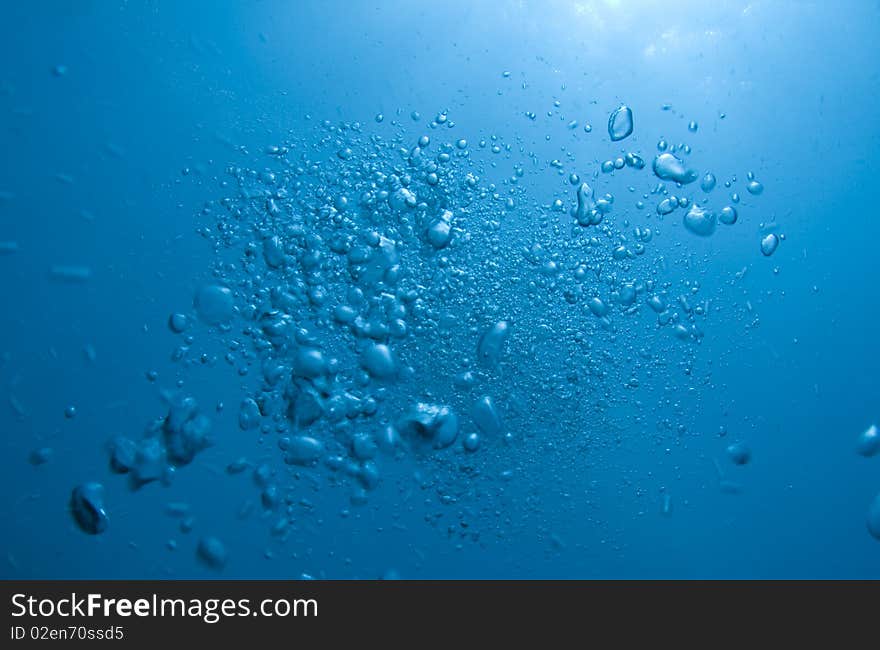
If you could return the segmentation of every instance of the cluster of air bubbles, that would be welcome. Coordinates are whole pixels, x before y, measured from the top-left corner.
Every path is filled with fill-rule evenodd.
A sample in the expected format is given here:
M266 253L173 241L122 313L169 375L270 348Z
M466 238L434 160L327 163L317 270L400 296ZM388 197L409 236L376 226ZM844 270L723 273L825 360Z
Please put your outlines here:
M507 459L537 440L535 422L552 422L576 436L602 436L604 410L625 399L615 388L637 391L646 380L667 374L674 357L688 382L695 373L696 351L712 321L711 299L697 278L670 279L667 256L654 248L668 233L661 219L680 210L679 230L704 238L739 221L737 207L710 203L722 193L714 173L696 171L690 146L661 140L655 155L639 151L636 136L625 149L605 151L598 170L580 166L570 150L545 164L516 140L499 133L461 134L447 111L427 113L376 113L372 130L358 123L319 122L315 133L267 145L253 165L228 167L222 197L204 206L200 233L216 249L216 260L195 291L190 305L176 306L163 324L179 343L172 358L184 370L214 363L207 344L224 346L218 360L249 385L232 415L241 435L252 436L279 461L234 459L226 464L226 475L251 474L274 539L285 539L297 525L304 476L317 485L320 477L348 491L352 507L365 506L387 478L386 468L404 458L430 468L440 503L450 505L466 497L444 487L463 472L477 494L517 476ZM136 487L171 484L174 474L211 445L222 454L224 427L219 434L181 383L163 394L165 412L140 435L121 434L109 442L109 467ZM76 525L91 535L105 531L108 519L101 486L88 482L74 491L70 505ZM215 537L202 536L195 551L202 564L217 570L229 561L225 545ZM634 134L633 110L622 104L607 119L612 144ZM563 190L560 196L536 194L528 176L549 169ZM733 464L749 463L749 448L737 443L726 450ZM81 279L82 269L56 269L58 278ZM764 187L749 175L748 196L759 196ZM581 122L565 115L559 127L579 131ZM662 421L657 430L678 432L687 427ZM776 238L760 248L769 256L779 243ZM184 514L180 530L191 531L192 519ZM32 456L35 465L47 462L48 453ZM633 184L621 191L612 184L620 179ZM632 192L638 211L632 211L625 198Z
M190 464L200 452L212 444L210 437L211 423L207 417L201 414L194 399L181 394L168 392L164 396L168 409L167 415L153 423L142 437L136 439L124 436L117 436L109 443L109 463L112 473L128 475L132 489L137 489L157 480L169 485L177 468ZM107 514L101 509L105 525L94 532L102 532L106 526ZM81 518L74 508L74 515L82 528Z

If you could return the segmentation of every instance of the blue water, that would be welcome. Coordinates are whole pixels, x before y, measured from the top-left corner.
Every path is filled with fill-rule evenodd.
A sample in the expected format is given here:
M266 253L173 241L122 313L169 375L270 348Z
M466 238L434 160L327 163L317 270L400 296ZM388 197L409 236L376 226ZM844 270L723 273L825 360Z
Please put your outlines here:
M691 2L272 2L5 2L0 23L0 303L0 423L3 431L1 577L533 578L538 577L880 577L880 478L880 458L857 454L861 434L880 419L877 258L880 126L874 102L880 80L879 3ZM609 134L609 116L623 104L632 112L632 135L620 114Z

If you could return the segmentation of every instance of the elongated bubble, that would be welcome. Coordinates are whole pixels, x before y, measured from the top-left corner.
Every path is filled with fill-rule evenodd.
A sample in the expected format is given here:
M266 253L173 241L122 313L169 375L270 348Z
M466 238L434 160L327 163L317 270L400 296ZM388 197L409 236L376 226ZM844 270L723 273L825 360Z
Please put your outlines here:
M878 540L880 540L880 494L878 494L869 507L866 522L869 533Z
M880 453L880 431L877 426L872 424L859 437L857 445L857 453L866 457L870 457Z
M683 184L689 184L696 180L698 176L697 172L687 167L684 162L671 153L664 152L656 156L652 165L654 173L661 179L674 181Z
M619 141L624 139L632 134L634 128L632 111L627 105L621 105L610 114L608 125L608 129L609 135L612 141Z
M91 482L76 487L72 493L70 503L71 512L79 528L87 534L96 535L104 532L107 528L109 520L104 504L104 487L98 483Z

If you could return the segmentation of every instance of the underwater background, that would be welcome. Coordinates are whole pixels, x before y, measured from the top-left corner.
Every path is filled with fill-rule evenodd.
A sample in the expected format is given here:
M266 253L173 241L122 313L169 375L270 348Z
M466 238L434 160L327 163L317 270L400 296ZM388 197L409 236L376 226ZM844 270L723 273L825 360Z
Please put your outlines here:
M880 416L878 315L880 14L879 2L668 2L613 0L488 2L101 1L2 3L0 29L0 430L2 434L2 578L880 578Z

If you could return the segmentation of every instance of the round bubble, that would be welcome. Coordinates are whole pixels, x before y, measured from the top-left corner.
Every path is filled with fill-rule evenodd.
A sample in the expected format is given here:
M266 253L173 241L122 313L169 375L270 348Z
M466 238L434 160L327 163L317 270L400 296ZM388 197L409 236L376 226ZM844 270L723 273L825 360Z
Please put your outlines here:
M169 316L168 326L170 330L175 333L182 333L188 328L189 320L185 314L179 313L174 313Z
M718 216L718 220L723 224L728 225L732 225L736 223L738 218L738 214L735 208L728 206L724 206L719 212Z
M753 180L747 184L747 189L749 193L756 196L762 194L763 190L764 190L764 186L758 181Z
M702 190L707 193L712 191L715 187L717 183L716 177L710 172L708 172L702 177L700 185Z
M737 442L728 446L726 450L728 456L733 463L737 465L744 465L750 462L751 458L751 451L748 446L741 442Z

